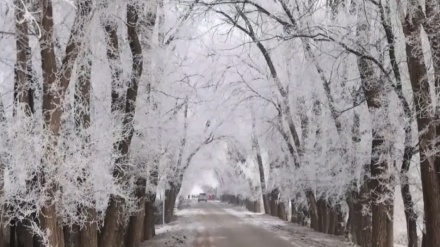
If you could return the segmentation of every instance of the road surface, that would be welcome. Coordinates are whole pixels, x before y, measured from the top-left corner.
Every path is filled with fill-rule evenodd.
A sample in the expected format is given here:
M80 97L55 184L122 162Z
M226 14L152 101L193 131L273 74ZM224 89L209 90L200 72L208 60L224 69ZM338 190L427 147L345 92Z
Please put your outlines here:
M295 247L290 242L263 228L243 222L240 218L229 213L223 208L221 204L210 202L209 203L201 202L191 206L198 212L195 216L195 220L201 225L197 230L197 234L194 243L194 247Z

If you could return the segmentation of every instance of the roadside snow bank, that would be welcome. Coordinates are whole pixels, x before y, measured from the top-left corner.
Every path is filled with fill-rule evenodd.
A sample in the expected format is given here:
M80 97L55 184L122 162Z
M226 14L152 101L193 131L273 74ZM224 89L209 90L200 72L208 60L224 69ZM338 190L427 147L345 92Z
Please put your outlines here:
M200 223L195 222L192 215L196 214L195 210L190 208L185 208L176 212L177 220L165 225L160 225L156 226L156 236L152 239L143 243L142 247L192 247L192 244L196 238L197 230L201 227Z

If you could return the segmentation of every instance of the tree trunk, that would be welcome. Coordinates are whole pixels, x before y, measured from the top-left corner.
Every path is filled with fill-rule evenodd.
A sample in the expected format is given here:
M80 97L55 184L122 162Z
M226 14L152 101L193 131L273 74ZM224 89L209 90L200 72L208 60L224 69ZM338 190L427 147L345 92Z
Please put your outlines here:
M252 111L252 146L255 153L256 151L256 159L258 167L259 177L259 179L264 206L264 210L265 214L269 214L270 216L270 207L269 200L266 189L266 181L264 171L263 161L262 160L260 147L258 137L256 132L256 128L255 117L253 110Z
M271 200L270 215L274 216L278 216L278 202L279 192L277 188L273 189L270 195Z
M57 139L61 125L61 116L64 110L60 106L63 100L71 78L73 67L78 56L78 53L82 46L83 38L83 31L90 18L91 7L82 1L79 2L74 21L66 48L65 56L62 60L62 65L58 71L54 46L54 27L53 8L51 0L40 0L41 12L41 23L40 21L41 36L39 41L40 45L43 76L44 81L43 88L43 105L44 127L48 132L50 137L45 150L45 165L56 165L57 155ZM48 239L48 244L52 246L64 247L64 240L62 232L62 228L59 223L56 211L56 206L52 203L53 196L56 192L57 186L53 184L46 184L46 180L44 176L40 179L42 185L48 187L49 197L42 208L40 215L40 225L43 230L51 233ZM56 90L51 90L54 85L58 85Z
M284 202L279 202L278 207L278 217L283 220L286 221L288 220L285 204Z
M342 209L340 203L333 208L335 216L335 229L333 234L339 236L343 235L346 230L346 226L344 214L342 213Z
M309 212L311 220L311 226L315 231L319 231L319 218L317 202L316 203L315 197L312 191L310 190L308 190L304 193L306 193L306 196L308 199Z
M264 213L266 214L270 214L270 205L269 201L268 196L267 194L263 194L262 196L263 202Z
M145 217L145 189L146 181L143 179L138 179L137 184L136 192L136 196L138 201L138 209L141 210L134 215L130 216L126 233L125 238L125 247L139 247L141 243L143 235L144 229L143 229Z
M326 233L328 234L335 235L337 222L337 215L335 211L335 208L332 208L327 202L327 216L328 218L327 229Z
M364 176L363 182L360 189L359 196L359 200L360 202L359 207L361 218L361 222L360 229L361 231L359 235L360 237L360 245L363 247L371 247L373 246L372 241L373 236L372 235L372 231L373 227L372 224L371 209L372 205L371 196L369 188L368 181L366 176ZM369 209L368 212L364 213L363 212L365 208Z
M17 107L19 112L25 112L24 116L29 116L33 113L30 108L30 98L29 96L30 82L27 75L28 71L28 67L30 56L27 54L30 52L28 32L28 24L24 19L24 11L25 7L22 1L15 0L16 8L15 7L16 27L16 61L15 74L14 99L14 103L18 102L18 106L14 106L14 110Z
M63 228L64 239L65 243L65 247L78 247L79 235L78 237L79 231L79 226L75 225L73 227L65 226Z
M393 223L393 215L391 214L393 206L394 192L390 189L392 180L388 177L390 173L390 164L387 163L387 157L389 154L389 144L385 142L384 130L388 129L389 124L388 122L386 108L387 100L383 86L384 82L376 76L371 62L362 57L358 56L357 61L360 74L362 87L365 95L372 122L377 123L373 125L372 134L372 149L370 169L371 175L369 182L369 187L372 197L372 247L391 247L387 240L393 236L392 228L388 227ZM366 38L368 26L363 13L359 18L357 29L361 42L365 42L369 39Z
M51 205L49 206L44 206L41 211L40 221L42 229L48 229L51 231L51 235L48 236L49 243L55 243L50 245L53 246L64 247L64 238L62 233L63 231L62 227L59 226L58 219L56 214L55 205Z
M127 229L126 228L125 219L119 222L118 223L117 229L115 235L115 241L113 245L113 247L124 247L125 243L125 234Z
M16 5L15 12L16 22L16 64L15 71L14 94L14 116L18 113L20 113L18 117L30 117L34 112L32 86L32 73L28 73L32 71L31 52L29 45L28 28L28 23L24 19L24 9L26 8L23 1L13 1ZM17 247L33 247L33 235L27 226L29 225L31 218L26 216L22 221L17 221L12 233L17 236ZM26 182L26 188L29 189L30 184L28 179Z
M83 229L80 229L78 239L79 237L79 242L77 246L80 247L98 247L98 226L96 222L96 210L92 208L88 208L87 211L88 219L90 219L89 223L86 224Z
M316 230L317 231L325 233L325 227L326 221L325 223L326 217L326 209L325 202L323 199L319 199L318 198L317 203L319 218L319 224Z
M127 5L127 30L129 45L132 56L132 72L130 84L126 91L125 112L123 121L124 131L124 139L115 144L116 151L121 155L115 162L113 177L124 180L127 179L125 172L130 147L134 132L133 123L136 107L136 102L138 90L138 86L143 70L143 58L142 49L137 32L138 18L138 7L129 2ZM117 225L118 216L121 217L123 200L111 195L109 205L106 216L103 230L101 234L99 243L100 247L111 246L115 241L119 244L124 242L124 232L121 227ZM117 66L113 62L120 64L120 60L118 44L118 39L115 27L107 25L105 28L106 34L109 41L107 45L107 54L108 58L111 62L112 78L112 111L117 112L121 110L120 100L121 98L118 93L120 72ZM120 220L122 223L124 220Z
M15 247L16 245L16 222L15 222L11 225L9 235L9 243L10 247Z
M362 209L358 199L358 192L356 191L351 191L350 194L348 203L349 207L349 219L348 217L349 232L350 240L354 243L362 246L360 242L361 240L361 229L360 229L362 221Z
M438 100L440 94L440 34L438 30L440 22L440 17L439 2L434 0L425 0L426 18L424 22L423 21L423 26L427 34L430 45L431 50L432 66L434 70L434 88L435 94ZM434 167L436 170L439 184L440 182L440 158L436 157L435 165ZM435 118L437 121L440 120L440 103L437 101L437 104L435 106ZM440 133L440 124L436 122L436 129L437 137ZM440 146L440 142L437 142L436 144L437 150Z
M17 247L33 247L33 235L29 230L28 225L26 225L26 221L20 221L22 222L17 222L16 230L17 240Z
M439 181L435 166L436 159L435 154L432 154L433 146L436 139L436 131L433 116L432 107L433 103L430 96L430 91L426 68L423 55L419 55L422 50L421 31L421 24L423 17L420 6L411 3L410 7L415 11L408 11L407 15L402 22L403 30L406 38L411 41L406 42L407 63L412 87L414 95L419 136L420 163L423 193L425 220L426 235L424 239L426 246L436 246L440 241L440 188Z
M154 205L155 195L154 196L154 200L150 200L154 195L150 195L146 197L150 199L145 202L145 209L144 228L144 232L143 241L148 240L155 236L155 209Z
M107 208L106 213L104 227L102 228L101 233L99 237L99 247L112 247L113 245L116 241L116 234L118 225L118 221L121 214L122 208L121 203L122 203L119 198L115 198L112 195L110 199L110 203Z
M177 194L176 194L179 189L177 185L171 184L171 188L166 190L165 193L165 223L169 223L173 220L174 216L174 210L176 198Z
M405 217L407 225L408 247L418 247L417 226L417 214L415 213L414 204L412 200L412 196L409 189L408 178L407 174L409 170L411 161L413 155L412 138L412 128L411 126L413 118L410 106L403 94L400 71L398 65L395 52L395 39L390 17L390 9L389 4L386 0L384 4L380 3L379 6L381 14L381 19L386 35L389 48L388 50L391 63L396 81L395 91L401 103L405 116L407 119L404 123L405 140L404 141L404 152L402 165L400 173L401 192L404 204ZM437 76L440 70L435 72ZM434 60L437 56L433 56ZM430 49L433 49L432 45Z
M403 198L405 216L407 227L408 243L408 247L418 247L417 222L418 215L415 211L413 202L412 197L409 186L408 178L407 174L410 166L413 149L409 147L405 147L404 154L404 158L400 174L401 188L402 200Z

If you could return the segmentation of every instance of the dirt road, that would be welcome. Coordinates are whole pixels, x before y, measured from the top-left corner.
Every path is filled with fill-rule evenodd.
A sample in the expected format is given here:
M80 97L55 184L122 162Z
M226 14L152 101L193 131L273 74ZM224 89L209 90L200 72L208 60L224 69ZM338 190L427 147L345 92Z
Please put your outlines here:
M290 242L263 228L245 223L238 217L228 213L221 204L209 202L207 203L199 202L192 207L198 211L196 219L201 225L197 230L197 235L194 243L194 247L290 247L294 246Z

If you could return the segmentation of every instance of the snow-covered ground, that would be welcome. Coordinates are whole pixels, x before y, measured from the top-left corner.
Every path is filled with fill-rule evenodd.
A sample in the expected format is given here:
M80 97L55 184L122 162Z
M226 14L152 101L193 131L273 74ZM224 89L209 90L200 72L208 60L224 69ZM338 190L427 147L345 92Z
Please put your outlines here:
M156 225L156 235L153 239L148 241L144 243L143 247L190 247L194 241L198 229L202 227L200 223L196 222L193 216L196 212L189 207L190 202L183 202L185 208L181 210L176 210L176 214L177 220L165 225Z

